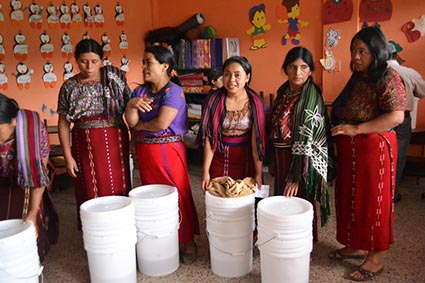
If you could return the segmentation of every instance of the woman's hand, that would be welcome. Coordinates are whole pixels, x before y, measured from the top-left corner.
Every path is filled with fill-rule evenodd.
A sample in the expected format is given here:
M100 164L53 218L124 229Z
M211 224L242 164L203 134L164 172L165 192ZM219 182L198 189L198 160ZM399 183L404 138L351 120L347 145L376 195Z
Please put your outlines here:
M205 191L207 190L208 185L210 181L210 176L209 172L205 172L207 173L202 174L201 183L201 189Z
M79 172L79 170L76 162L74 158L72 157L68 157L70 158L66 158L66 166L68 174L72 177L75 178L77 177L77 172Z
M152 106L150 105L153 101L152 99L142 98L137 97L135 98L131 98L128 103L130 108L136 109L142 112L148 112L152 110Z
M38 210L30 210L26 218L23 222L25 224L31 222L32 222L33 225L35 229L36 237L37 239L39 234L38 229L37 220Z
M256 184L258 189L261 190L262 184L262 174L256 174L254 179L255 179Z
M296 183L291 183L287 182L283 194L284 196L288 197L292 197L297 195L298 191L298 184Z
M356 125L345 124L341 124L331 128L331 132L332 136L341 135L345 135L350 136L352 137L357 135L358 133L358 126Z

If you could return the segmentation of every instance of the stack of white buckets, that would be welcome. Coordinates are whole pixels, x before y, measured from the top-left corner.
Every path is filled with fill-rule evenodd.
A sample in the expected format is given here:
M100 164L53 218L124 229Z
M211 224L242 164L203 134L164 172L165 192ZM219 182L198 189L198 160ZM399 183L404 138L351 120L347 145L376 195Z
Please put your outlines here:
M135 251L136 237L135 214L134 204L130 198L123 196L105 196L86 201L80 207L80 213L82 225L84 243L84 247L87 252L91 283L100 283L125 282L132 283L137 281L136 258Z
M255 227L254 208L255 199L254 194L240 197L231 198L215 197L207 191L205 195L206 211L206 226L209 242L211 266L212 272L217 275L228 278L239 277L248 274L252 269L253 243L253 232Z
M178 238L179 220L178 193L176 188L168 185L157 184L153 185L146 185L138 187L130 191L129 196L135 203L135 212L137 231L137 258L139 271L144 274L150 276L161 276L169 274L177 270L179 266L179 245Z
M286 282L297 283L309 283L309 277L310 255L313 246L312 231L313 209L312 204L303 199L295 197L273 196L260 201L257 210L258 232L258 238L257 245L260 251L261 271L261 281L264 283L282 283Z
M0 283L38 283L43 269L40 264L37 245L35 229L32 223L23 224L21 219L13 219L9 220L0 221Z

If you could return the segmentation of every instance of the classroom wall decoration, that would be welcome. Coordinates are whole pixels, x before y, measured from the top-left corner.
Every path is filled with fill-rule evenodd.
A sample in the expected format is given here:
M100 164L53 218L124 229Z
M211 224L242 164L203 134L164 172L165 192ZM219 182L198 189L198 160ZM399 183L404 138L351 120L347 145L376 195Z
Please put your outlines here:
M342 22L351 20L353 12L353 1L351 0L326 0L326 1L323 7L323 23L326 24L330 24Z
M256 50L267 47L267 44L265 40L265 35L266 31L270 30L271 26L266 23L266 17L265 6L263 3L252 7L249 12L249 17L252 27L247 30L247 35L251 37L252 43L250 50Z
M17 93L27 94L26 90L33 88L40 93L40 87L48 89L55 89L64 81L75 75L72 63L75 44L81 39L90 37L97 40L103 48L105 64L113 64L112 60L125 71L129 70L128 46L127 35L124 29L125 25L124 7L119 3L105 4L101 2L97 3L92 0L81 1L73 0L33 0L29 1L17 0L9 0L7 6L0 2L0 27L7 25L7 29L0 34L0 90L23 90ZM50 108L51 103L44 102L46 113L55 114L54 105ZM10 87L10 74L16 78L16 86ZM117 25L121 27L118 31L110 29L110 24ZM40 80L40 83L31 87L35 80ZM46 97L47 101L52 101L52 97ZM57 76L57 69L61 74ZM104 11L104 6L109 8ZM45 93L56 93L50 91Z
M286 45L288 40L291 39L292 44L296 45L300 44L301 34L299 31L299 27L304 27L308 26L308 22L299 19L300 13L300 0L282 0L281 5L277 7L276 11L276 15L278 19L278 23L288 25L287 32L283 36L281 40L281 45Z
M423 15L419 18L414 18L410 21L406 22L401 28L406 37L408 41L408 42L412 42L417 41L420 37L425 35L425 15Z
M359 14L360 22L378 22L383 21L390 20L392 15L392 4L391 0L360 0Z

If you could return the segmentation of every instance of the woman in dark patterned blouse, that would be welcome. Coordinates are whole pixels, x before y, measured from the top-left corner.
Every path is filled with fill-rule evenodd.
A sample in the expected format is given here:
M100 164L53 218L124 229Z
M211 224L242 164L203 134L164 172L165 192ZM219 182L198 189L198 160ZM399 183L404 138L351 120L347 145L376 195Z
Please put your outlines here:
M383 271L384 265L381 255L383 251L388 250L390 245L394 240L394 209L393 196L395 185L395 167L397 156L397 145L396 134L392 129L403 121L406 101L404 86L399 75L391 68L386 65L389 54L386 38L378 26L362 28L353 38L350 45L351 53L351 66L353 73L348 83L333 104L332 119L334 126L331 130L336 142L337 150L337 175L335 193L336 197L337 221L337 239L344 247L333 252L328 256L339 260L349 258L365 259L358 268L349 275L350 279L356 281L364 281Z

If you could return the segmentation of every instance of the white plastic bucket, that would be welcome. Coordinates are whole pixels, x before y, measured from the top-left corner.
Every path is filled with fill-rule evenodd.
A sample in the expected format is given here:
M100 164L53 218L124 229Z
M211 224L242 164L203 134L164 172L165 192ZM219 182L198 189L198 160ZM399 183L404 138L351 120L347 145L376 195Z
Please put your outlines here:
M178 231L180 223L180 219L178 203L178 195L177 188L168 185L158 184L137 187L130 191L129 196L135 203L135 214L137 230L137 241L136 250L138 266L139 271L148 276L163 276L172 273L178 269L179 265L179 246Z
M303 283L309 281L310 254L313 247L312 229L313 213L313 208L310 202L303 199L295 197L274 196L261 200L258 204L257 210L258 232L258 238L257 245L260 251L261 271L261 278L263 283L282 283L286 282Z
M87 253L91 283L137 282L137 276L135 246L137 239L135 220L134 204L130 198L123 196L106 196L89 200L83 203L80 207L80 213L83 233L84 247Z
M0 283L38 283L43 268L40 264L35 229L32 223L23 224L22 219L12 219L0 221Z
M225 198L213 196L207 191L205 195L206 213L206 226L209 242L211 266L212 272L219 276L229 278L240 277L245 275L252 271L253 238L252 237L255 226L254 211L254 206L255 198L253 193L247 196L232 198Z

